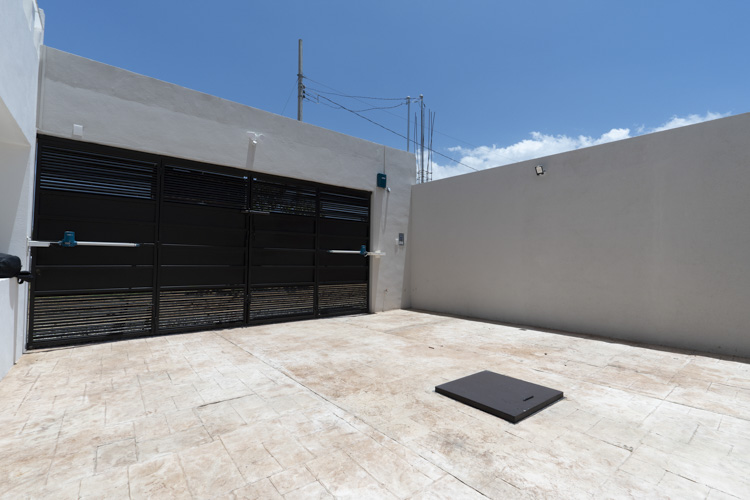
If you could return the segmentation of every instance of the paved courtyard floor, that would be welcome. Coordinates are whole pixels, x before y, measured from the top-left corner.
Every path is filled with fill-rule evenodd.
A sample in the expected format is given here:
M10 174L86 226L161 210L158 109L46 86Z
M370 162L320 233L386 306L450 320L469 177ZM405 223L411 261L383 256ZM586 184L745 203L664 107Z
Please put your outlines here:
M747 360L703 356L403 310L377 314L151 338L26 354L0 383L0 498L357 498L678 498L750 498L750 365ZM515 425L434 393L435 385L486 369L565 391L563 400Z

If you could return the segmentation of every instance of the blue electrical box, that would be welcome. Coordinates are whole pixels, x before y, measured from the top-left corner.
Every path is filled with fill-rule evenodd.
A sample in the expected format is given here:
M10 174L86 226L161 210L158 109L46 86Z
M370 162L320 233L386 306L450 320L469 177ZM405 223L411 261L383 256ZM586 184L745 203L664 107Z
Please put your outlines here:
M378 173L377 176L377 187L385 189L387 184L387 178L386 174L382 173Z

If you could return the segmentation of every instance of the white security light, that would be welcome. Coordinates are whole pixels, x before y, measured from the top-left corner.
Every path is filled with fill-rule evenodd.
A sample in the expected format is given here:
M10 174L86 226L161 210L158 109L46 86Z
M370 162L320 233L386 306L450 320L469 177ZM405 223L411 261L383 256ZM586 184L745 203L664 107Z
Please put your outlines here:
M535 171L537 176L542 175L544 175L545 171L542 165L538 165L535 167Z
M261 133L259 133L251 131L247 131L248 136L252 142L252 143L256 145L263 140L265 136Z

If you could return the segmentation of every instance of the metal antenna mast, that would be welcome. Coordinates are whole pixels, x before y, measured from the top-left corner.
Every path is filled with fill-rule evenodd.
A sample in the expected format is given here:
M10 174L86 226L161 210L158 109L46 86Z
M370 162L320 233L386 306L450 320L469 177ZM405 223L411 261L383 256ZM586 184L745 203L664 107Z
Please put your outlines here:
M425 183L425 175L424 152L424 109L423 96L424 95L420 94L420 125L421 129L420 136L420 183Z
M297 121L302 121L303 117L304 84L303 81L303 43L302 39L298 39L298 75L297 73L298 81L298 94L297 117Z
M427 171L427 182L432 181L434 150L433 149L434 123L435 123L435 112L430 111L429 115L429 134L428 149L429 153Z
M411 100L410 96L407 96L406 101L407 99L407 134L406 132L407 147L406 151L409 152L410 144L410 108Z

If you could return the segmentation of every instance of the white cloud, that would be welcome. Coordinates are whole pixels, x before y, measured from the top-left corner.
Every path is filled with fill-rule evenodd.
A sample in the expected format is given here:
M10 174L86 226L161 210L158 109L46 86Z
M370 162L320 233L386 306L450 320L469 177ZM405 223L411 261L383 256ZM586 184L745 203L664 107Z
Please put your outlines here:
M576 137L564 135L550 135L539 132L531 132L531 137L506 147L490 146L482 146L475 148L453 147L449 149L453 156L463 164L452 164L445 160L441 159L443 164L433 162L433 179L439 179L466 173L476 170L481 170L541 157L629 138L638 135L666 130L724 117L730 114L707 112L704 116L693 114L683 117L675 116L659 127L648 129L644 126L638 127L632 135L630 128L614 128L598 137L580 135Z
M651 132L656 132L676 128L725 117L729 115L729 113L719 113L707 112L704 116L693 114L683 117L674 116L664 124L650 131Z

